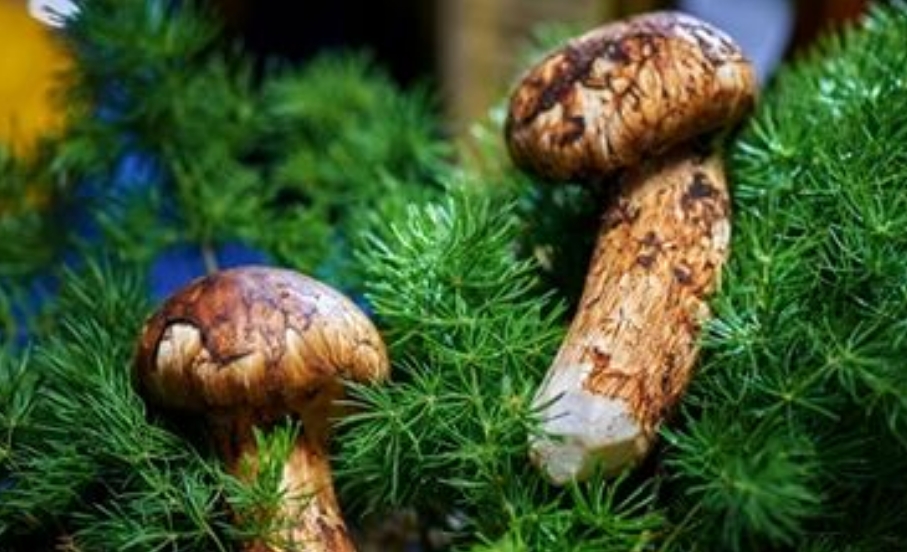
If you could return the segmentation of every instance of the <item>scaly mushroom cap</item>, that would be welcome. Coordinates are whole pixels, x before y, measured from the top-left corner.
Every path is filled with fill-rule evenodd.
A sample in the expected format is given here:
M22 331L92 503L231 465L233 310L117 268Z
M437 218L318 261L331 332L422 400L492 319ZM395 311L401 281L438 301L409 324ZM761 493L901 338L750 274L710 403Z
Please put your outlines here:
M553 53L526 74L512 95L505 132L510 153L518 166L554 180L598 180L620 168L636 165L645 157L656 155L682 142L737 121L751 109L756 95L755 73L737 45L725 33L702 21L678 12L656 12L612 23L584 34Z
M143 395L160 406L193 411L266 408L270 412L298 412L325 389L339 395L342 379L365 382L387 378L389 364L383 340L371 322L352 301L326 285L290 270L261 267L244 267L219 272L196 280L172 296L146 324L136 355L136 376Z

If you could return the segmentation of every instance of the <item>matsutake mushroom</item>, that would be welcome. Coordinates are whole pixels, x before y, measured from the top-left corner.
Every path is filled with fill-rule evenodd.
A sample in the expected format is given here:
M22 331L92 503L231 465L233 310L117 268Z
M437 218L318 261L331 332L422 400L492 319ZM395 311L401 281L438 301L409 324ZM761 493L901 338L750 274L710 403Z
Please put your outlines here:
M193 282L168 299L146 324L136 353L135 372L140 393L152 404L167 409L198 413L204 417L229 471L240 477L253 477L257 454L253 428L264 431L290 416L301 423L301 432L283 468L281 486L286 498L275 514L276 533L246 547L257 552L274 550L353 551L333 489L327 446L331 420L340 412L335 401L343 396L343 381L376 382L388 377L389 364L384 343L372 323L348 298L322 283L287 269L245 267L218 272ZM245 465L254 468L251 474L240 469Z
M540 434L531 439L531 456L553 482L560 484L588 475L595 465L612 474L640 460L652 446L659 424L687 386L698 352L699 329L710 313L706 300L714 290L728 253L730 233L730 200L720 155L710 137L740 121L755 103L756 86L753 68L730 37L705 22L677 12L655 12L606 25L574 39L529 70L512 94L505 132L510 155L519 167L552 180L616 185L605 208L585 287L567 335L534 400L541 417Z

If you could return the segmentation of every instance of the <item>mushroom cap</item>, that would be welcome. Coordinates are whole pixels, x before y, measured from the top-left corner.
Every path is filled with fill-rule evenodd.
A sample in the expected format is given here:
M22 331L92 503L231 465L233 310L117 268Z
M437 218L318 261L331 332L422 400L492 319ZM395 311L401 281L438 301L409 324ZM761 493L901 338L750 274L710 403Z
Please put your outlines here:
M554 180L598 180L617 170L638 164L643 158L658 154L677 144L722 127L731 126L754 106L757 87L754 69L737 44L723 32L702 21L680 12L655 12L604 25L568 42L527 72L511 96L505 131L509 151L517 166Z
M170 297L146 323L136 352L135 374L140 392L151 402L161 407L194 411L266 408L270 411L300 412L326 390L336 395L342 390L341 380L369 382L387 378L389 363L384 343L371 321L351 300L329 286L291 270L250 266L221 271L194 281Z

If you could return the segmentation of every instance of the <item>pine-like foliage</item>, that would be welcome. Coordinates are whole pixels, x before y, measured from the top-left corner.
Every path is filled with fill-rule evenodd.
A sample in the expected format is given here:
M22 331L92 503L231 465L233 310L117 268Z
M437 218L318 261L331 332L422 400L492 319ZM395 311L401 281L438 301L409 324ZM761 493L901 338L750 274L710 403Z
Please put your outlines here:
M225 521L214 508L220 497L214 484L216 471L208 467L199 455L173 434L148 422L142 402L130 387L131 344L149 305L142 280L133 272L113 272L101 265L94 265L83 277L71 277L56 306L64 314L59 333L33 353L18 360L4 358L0 391L0 429L5 439L0 461L3 484L0 503L0 542L7 542L3 549L34 550L68 542L75 549L112 550L157 550L203 542L206 549L225 549L222 527Z
M360 260L367 270L368 296L386 332L398 380L393 386L352 389L362 412L348 419L340 436L340 478L345 494L369 510L412 505L424 512L457 517L456 539L470 543L477 537L500 540L493 548L540 550L625 550L643 546L662 519L653 508L652 486L607 485L601 482L573 488L569 493L552 492L527 461L527 435L533 428L532 395L562 335L561 310L539 287L532 263L516 259L513 246L518 236L514 207L469 191L455 191L448 201L414 209L367 242Z
M86 260L79 248L61 273L62 286L28 348L4 348L0 354L0 550L227 550L268 528L230 524L244 512L271 508L280 497L276 471L296 427L283 428L262 444L262 477L246 486L224 475L190 420L164 419L146 409L129 382L131 354L143 319L151 308L144 275L156 256L177 243L209 251L232 239L255 245L275 261L364 293L392 353L394 376L384 388L351 387L349 401L357 407L337 428L335 454L340 501L353 522L406 507L446 535L449 549L482 551L771 550L897 550L907 548L907 510L902 499L907 469L907 213L905 137L907 5L877 8L862 26L834 38L780 74L729 149L735 211L732 257L716 299L699 372L653 458L631 473L558 489L545 484L527 460L527 437L535 428L531 397L558 346L581 281L596 214L592 195L575 187L556 192L513 170L501 145L498 120L475 129L476 158L454 167L425 92L401 93L363 56L322 58L300 68L254 67L238 48L225 47L211 18L188 2L92 0L67 32L79 62L66 90L73 116L66 135L48 144L39 167L0 157L0 250L2 341L9 341L16 302L33 294L31 277L60 258L60 247L82 242L112 251L108 262ZM97 232L74 233L62 207L84 204ZM33 211L28 197L49 201L55 208ZM34 196L19 193L34 181L47 192ZM5 236L29 236L28 246Z
M27 355L0 355L0 537L4 550L30 551L48 549L140 551L151 550L231 550L234 542L268 533L268 526L242 513L263 511L281 500L280 474L291 445L293 428L279 428L260 440L260 471L254 482L242 483L222 472L206 451L204 439L197 448L168 427L193 428L192 420L176 420L169 424L151 417L134 389L131 374L133 342L149 309L146 287L137 270L92 261L81 274L69 273L54 310L62 313L58 332ZM234 515L248 521L236 527Z
M907 182L907 90L901 68L907 66L907 6L898 3L890 9L877 9L861 28L828 39L808 57L782 73L731 152L735 202L733 254L714 308L718 315L706 337L707 355L683 408L684 426L669 432L668 466L679 498L678 520L690 509L696 513L687 518L689 538L726 549L754 550L826 541L833 549L890 550L907 548L907 507L902 499L907 481Z

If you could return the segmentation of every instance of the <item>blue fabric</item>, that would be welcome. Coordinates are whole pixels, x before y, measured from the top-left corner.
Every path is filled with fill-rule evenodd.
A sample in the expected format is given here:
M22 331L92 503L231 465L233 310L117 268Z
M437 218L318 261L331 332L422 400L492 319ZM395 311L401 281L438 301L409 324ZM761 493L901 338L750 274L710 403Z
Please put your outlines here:
M160 254L154 262L150 270L151 295L157 301L164 299L194 279L206 274L206 269L202 252L198 246L186 244L170 248ZM268 257L263 253L239 242L229 242L220 246L214 253L218 267L222 269L249 264L268 264Z

